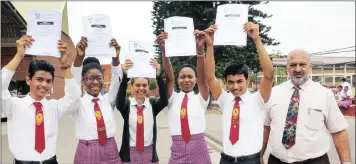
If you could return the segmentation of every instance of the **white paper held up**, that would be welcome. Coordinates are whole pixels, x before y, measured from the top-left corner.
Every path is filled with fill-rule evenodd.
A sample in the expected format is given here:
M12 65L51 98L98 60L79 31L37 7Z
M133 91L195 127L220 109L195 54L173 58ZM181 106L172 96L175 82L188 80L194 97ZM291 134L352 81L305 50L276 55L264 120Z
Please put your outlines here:
M126 59L130 59L133 63L133 67L129 69L128 68L127 74L128 78L139 77L156 78L156 71L150 64L150 60L154 57L150 54L149 50L149 46L145 43L141 41L129 41L129 53L127 57L126 55Z
M110 47L110 42L112 38L112 30L109 17L105 15L99 14L93 14L95 15L84 16L83 19L84 36L86 36L88 40L88 46L85 51L86 55L86 56L105 57L115 57L116 55L116 51L114 47Z
M25 54L28 54L38 56L50 56L60 58L60 53L58 49L58 42L61 38L62 18L62 13L58 11L54 10L42 10L28 9L28 15L29 13L27 28L27 35L31 35L34 40L31 47L25 49Z
M181 56L192 56L196 55L196 47L195 38L193 32L194 32L194 28L193 19L188 17L173 16L164 20L164 31L168 33L168 37L165 41L165 45L166 57Z
M214 41L214 45L227 45L246 46L247 40L247 33L243 31L243 24L247 22L248 20L248 7L250 6L243 4L226 4L218 6L217 10L216 19L217 30L215 32Z

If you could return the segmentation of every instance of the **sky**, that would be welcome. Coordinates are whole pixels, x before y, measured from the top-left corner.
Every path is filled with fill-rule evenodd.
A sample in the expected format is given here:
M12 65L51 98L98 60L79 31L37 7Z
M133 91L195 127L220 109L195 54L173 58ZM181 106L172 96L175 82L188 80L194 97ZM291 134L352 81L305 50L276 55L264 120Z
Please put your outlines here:
M271 18L260 20L265 24L272 27L269 36L274 38L281 43L280 45L266 48L268 52L279 51L283 54L287 54L294 49L301 48L313 53L346 47L355 46L355 2L288 2L282 2L274 1L269 3L256 6L256 8L261 9L262 11L273 15ZM128 53L128 42L131 40L139 40L153 45L155 39L154 30L152 26L152 14L151 14L153 3L149 1L106 1L102 2L88 1L68 1L69 34L75 44L79 42L80 38L83 33L82 26L82 17L93 14L103 14L108 16L113 30L112 33L122 47L120 59L124 59L124 54ZM331 54L327 56L347 56L351 57L355 56L355 51L343 53ZM100 58L101 63L106 64L111 62L111 58ZM154 54L153 46L150 53Z

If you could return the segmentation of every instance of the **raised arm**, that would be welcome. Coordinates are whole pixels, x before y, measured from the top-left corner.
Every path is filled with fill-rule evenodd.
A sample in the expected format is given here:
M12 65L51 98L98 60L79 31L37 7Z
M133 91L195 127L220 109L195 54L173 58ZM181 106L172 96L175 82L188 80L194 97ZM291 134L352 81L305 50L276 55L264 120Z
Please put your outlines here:
M207 48L205 63L204 65L206 82L207 82L212 94L214 100L217 100L220 96L222 92L222 88L221 88L219 83L215 76L215 67L214 50L213 43L214 37L214 33L216 29L216 25L211 25L209 28L204 31Z
M88 46L87 41L88 41L86 37L82 36L80 41L79 42L76 46L76 50L77 54L76 54L72 69L72 72L75 79L77 83L77 84L81 86L82 74L82 69L83 61L85 57L85 50L87 47Z
M31 46L33 41L32 37L28 35L23 35L20 39L16 41L17 52L13 59L1 70L2 82L2 87L1 85L2 91L2 95L1 110L4 115L9 118L12 116L11 106L12 102L12 97L8 89L9 86L12 78L18 66L23 59L25 55L25 48Z
M153 111L154 109L154 114L156 115L168 105L168 100L167 91L161 76L160 64L159 66L158 62L154 59L153 58L150 62L150 63L156 70L156 78L159 89L159 98L152 101Z
M127 70L133 66L133 64L131 60L126 60L124 64L121 65L122 69L124 74L123 75L122 81L120 85L119 89L117 93L116 102L116 107L120 112L123 117L127 116L126 115L127 110L125 109L129 109L129 100L130 99L126 98L127 87L129 79L127 77Z
M121 47L117 42L116 39L112 39L110 43L110 46L115 47L116 51L116 57L112 57L111 72L111 86L110 84L108 95L109 101L113 109L114 109L118 90L121 83L121 81L123 77L122 68L121 69L119 58Z
M60 117L65 113L70 113L74 112L79 109L78 104L80 99L81 91L80 87L76 81L71 71L71 64L68 63L67 60L70 54L69 53L67 43L63 42L64 41L59 41L58 46L60 48L58 48L61 54L61 58L59 59L61 64L61 69L64 73L65 84L64 93L64 97L58 100L58 109L57 107L58 112L58 116Z
M162 58L163 68L166 78L166 82L165 82L167 89L168 98L171 97L172 94L174 90L175 77L174 76L172 65L169 58L165 56L165 39L167 39L169 33L163 32L157 37L156 42L159 45L162 52Z
M116 107L120 112L123 117L127 114L124 113L128 111L125 110L128 109L129 104L129 100L126 96L127 88L129 79L128 79L126 74L124 74L123 77L122 81L120 85L119 89L117 93L116 102Z
M259 57L259 60L262 68L263 74L263 76L260 82L260 93L265 103L269 100L271 93L273 81L274 72L273 71L273 66L271 61L264 47L259 34L259 26L260 25L249 22L244 25L244 29L248 34L254 41L255 42Z
M207 101L209 97L209 87L206 81L205 77L204 64L205 60L204 51L204 47L205 39L204 32L195 30L194 33L196 42L197 52L197 83L199 91L204 100Z

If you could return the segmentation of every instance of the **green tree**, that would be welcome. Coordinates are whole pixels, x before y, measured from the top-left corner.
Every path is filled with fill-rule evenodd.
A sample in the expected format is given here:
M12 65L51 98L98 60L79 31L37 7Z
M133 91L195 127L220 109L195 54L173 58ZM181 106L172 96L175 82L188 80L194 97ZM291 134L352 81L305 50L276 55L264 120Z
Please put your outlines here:
M235 3L250 4L248 20L251 22L258 23L260 28L260 34L262 42L267 46L280 44L267 35L271 28L271 27L261 23L260 19L270 18L273 15L269 15L253 7L262 3L267 3L269 2L253 1L156 1L154 4L152 14L153 26L155 29L154 33L157 37L164 29L164 19L173 16L179 16L192 17L194 21L194 27L199 30L203 30L209 27L209 25L214 24L216 15L217 6L228 3ZM215 46L214 48L216 64L216 76L221 78L224 68L231 63L237 63L244 62L252 71L257 72L261 70L255 45L252 39L248 37L247 44L245 47L229 46ZM175 72L181 65L186 63L189 64L196 65L196 56L190 56L188 57L176 57L170 58ZM161 55L160 49L156 46L157 53ZM160 61L160 55L158 60Z

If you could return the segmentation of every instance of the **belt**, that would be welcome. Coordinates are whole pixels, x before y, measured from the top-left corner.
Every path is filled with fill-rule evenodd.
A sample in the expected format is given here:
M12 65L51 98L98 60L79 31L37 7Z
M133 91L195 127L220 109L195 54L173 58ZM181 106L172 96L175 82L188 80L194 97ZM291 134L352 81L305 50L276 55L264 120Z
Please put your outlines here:
M56 156L53 156L53 157L47 160L41 161L23 161L15 159L14 160L14 164L58 164L57 159L56 161Z
M224 153L221 153L221 157L227 161L232 162L242 162L250 159L254 159L258 157L258 158L260 157L260 153L259 152L251 155L244 156L234 157L228 155Z
M319 157L307 159L306 160L293 162L293 164L302 164L312 162L320 159L326 157L324 158L328 158L327 153ZM270 154L272 158L274 158L282 163L286 163L287 164L287 163L282 161L278 158L271 154Z

